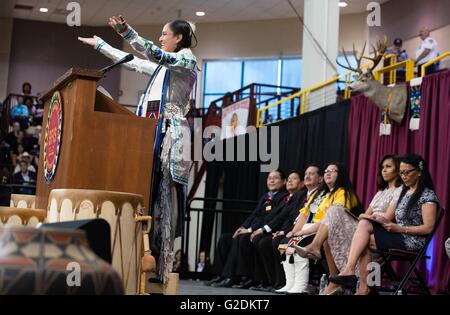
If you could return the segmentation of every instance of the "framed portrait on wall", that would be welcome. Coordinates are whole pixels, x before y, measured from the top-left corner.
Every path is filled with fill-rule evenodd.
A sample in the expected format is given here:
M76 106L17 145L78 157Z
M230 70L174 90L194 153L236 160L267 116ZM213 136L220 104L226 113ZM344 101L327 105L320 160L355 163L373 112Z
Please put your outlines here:
M227 106L222 109L222 132L221 139L225 139L244 134L247 132L247 128L249 120L250 102L250 98L246 98L235 103Z

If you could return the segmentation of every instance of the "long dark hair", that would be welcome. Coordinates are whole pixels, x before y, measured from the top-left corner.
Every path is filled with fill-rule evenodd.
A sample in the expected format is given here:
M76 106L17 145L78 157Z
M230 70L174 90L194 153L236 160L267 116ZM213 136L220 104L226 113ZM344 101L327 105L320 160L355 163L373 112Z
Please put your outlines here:
M389 183L384 180L382 176L383 163L388 159L392 159L394 163L396 171L397 171L397 176L395 184L396 187L399 187L402 183L401 179L399 175L399 166L400 162L398 157L397 156L388 154L383 157L379 163L379 166L377 176L377 186L378 190L383 190L387 188Z
M417 170L421 172L421 174L418 178L417 188L411 196L406 207L407 210L411 209L417 203L423 192L427 188L434 191L434 187L430 173L429 173L427 165L425 161L420 155L414 154L408 154L400 157L400 162L411 165ZM403 188L398 201L397 206L410 188L403 184Z
M195 31L192 27L190 23L184 20L173 20L169 25L169 26L172 31L174 35L182 35L182 39L181 40L177 45L175 52L177 52L185 48L191 48L196 47L198 43L197 39L195 35ZM193 47L193 39L195 39L195 44Z
M345 200L344 204L346 204L348 199L350 201L353 195L356 198L357 204L350 210L353 214L358 215L363 212L362 205L358 197L351 184L349 177L348 172L344 164L340 162L332 162L327 164L327 166L331 165L335 165L338 170L338 174L335 185L333 189L330 193L332 197L339 188L344 188L345 192L344 198ZM328 188L325 188L329 191L328 187L323 180L323 185Z

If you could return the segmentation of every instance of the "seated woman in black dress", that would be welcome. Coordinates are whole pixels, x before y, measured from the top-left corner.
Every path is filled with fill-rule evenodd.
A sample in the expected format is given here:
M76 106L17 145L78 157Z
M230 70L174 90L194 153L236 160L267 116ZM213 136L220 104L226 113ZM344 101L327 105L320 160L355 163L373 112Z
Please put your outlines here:
M435 193L431 178L423 158L419 155L409 154L400 158L400 175L403 182L403 187L396 208L390 207L384 215L375 214L370 216L362 217L354 234L347 264L338 276L330 277L331 282L348 287L355 287L357 282L355 271L358 260L360 265L367 265L370 256L369 248L381 250L396 249L418 251L424 246L427 237L433 230L437 217L439 206L439 201Z

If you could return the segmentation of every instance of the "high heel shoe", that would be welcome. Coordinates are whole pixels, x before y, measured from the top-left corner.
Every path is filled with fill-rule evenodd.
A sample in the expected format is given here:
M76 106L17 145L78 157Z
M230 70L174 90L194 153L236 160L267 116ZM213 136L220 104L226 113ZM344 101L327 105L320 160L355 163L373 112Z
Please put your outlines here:
M324 295L343 295L344 293L344 289L340 286L338 287L332 291Z
M336 276L330 276L329 279L330 282L340 285L346 288L356 288L357 283L358 279L357 279L356 275L338 275Z
M294 247L296 252L300 257L305 258L311 259L316 261L321 259L321 254L317 255L309 251L304 247L302 247L295 245Z

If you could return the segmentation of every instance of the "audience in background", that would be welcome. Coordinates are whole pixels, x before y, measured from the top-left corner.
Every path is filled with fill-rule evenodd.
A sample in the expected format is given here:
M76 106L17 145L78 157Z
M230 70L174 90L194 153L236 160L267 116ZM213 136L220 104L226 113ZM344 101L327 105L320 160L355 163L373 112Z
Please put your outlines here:
M172 272L181 274L180 275L180 277L182 277L189 271L189 267L188 263L185 258L185 256L182 250L180 249L176 251L175 256L175 260L173 264L173 267Z
M32 95L32 88L29 82L22 83L22 91L21 95L11 94L8 100L9 113L10 123L12 127L12 131L0 139L0 163L2 166L2 173L8 172L10 176L2 176L2 186L11 193L18 193L35 194L35 187L35 180L39 158L40 144L40 137L42 120L43 106L42 102ZM27 164L27 169L30 173L22 172L22 161ZM23 183L29 187L18 187Z
M198 273L205 273L210 271L210 267L209 258L206 253L205 251L200 251L196 269L197 274Z
M20 172L14 175L13 180L14 184L25 186L35 186L37 178L37 177L36 173L28 170L29 165L27 161L25 160L21 160L20 163ZM19 193L23 194L34 195L35 193L35 187L20 187L19 189Z
M30 96L32 92L30 91L32 91L32 87L30 83L28 82L24 82L22 85L22 91L23 95L28 96Z
M19 161L25 161L28 165L28 170L32 172L37 173L36 168L33 164L32 161L32 157L28 152L24 152L20 157L19 155ZM14 175L20 172L21 172L21 167L18 163L15 168L14 171Z
M421 69L422 65L438 57L439 56L438 49L438 45L436 41L430 36L430 31L428 28L424 28L420 31L421 45L417 48L416 52L416 56L415 63L418 68L418 73L421 74ZM434 73L438 71L436 64L431 64L433 65L428 66L426 70L426 75Z
M25 103L24 105L24 100L21 96L18 100L18 104L12 107L10 112L11 120L15 122L19 122L21 127L21 129L27 129L29 125L30 117L30 115L28 107Z
M392 49L387 50L386 55L390 54L394 54L396 57L396 63L401 62L409 59L408 55L404 49L402 47L402 39L398 38L396 38L393 43L394 45ZM401 67L396 70L396 82L405 82L406 74L406 69L405 67ZM385 63L385 66L389 65Z

